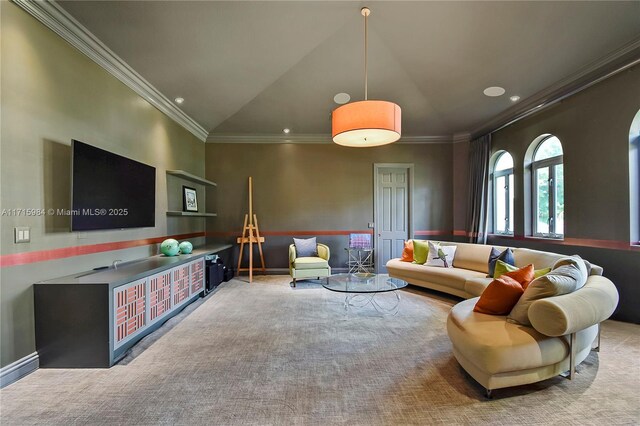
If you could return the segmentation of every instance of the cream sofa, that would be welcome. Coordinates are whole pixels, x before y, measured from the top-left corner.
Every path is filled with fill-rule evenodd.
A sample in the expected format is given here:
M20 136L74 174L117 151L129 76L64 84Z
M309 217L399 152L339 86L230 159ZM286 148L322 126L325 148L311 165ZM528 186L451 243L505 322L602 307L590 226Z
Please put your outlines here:
M447 331L453 347L454 355L462 367L491 394L491 390L507 387L537 382L569 371L569 378L573 377L575 366L584 360L592 349L595 340L599 340L599 324L612 314L618 302L618 293L613 283L602 275L602 268L585 261L588 274L586 284L572 293L538 300L532 303L528 311L532 327L515 324L507 321L505 316L486 315L472 311L479 296L492 279L487 277L489 256L492 246L461 243L442 242L443 245L457 245L452 268L429 267L393 259L386 264L390 276L402 279L412 284L445 292L468 299L452 307L447 322ZM538 269L551 267L565 255L520 248L512 248L516 266L521 267L532 264ZM495 246L501 250L507 248Z

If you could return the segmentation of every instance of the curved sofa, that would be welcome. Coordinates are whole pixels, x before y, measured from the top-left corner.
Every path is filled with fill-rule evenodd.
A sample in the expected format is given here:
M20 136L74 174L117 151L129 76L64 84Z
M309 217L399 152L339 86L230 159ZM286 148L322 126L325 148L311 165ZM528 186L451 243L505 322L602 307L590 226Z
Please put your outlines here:
M473 311L479 296L493 278L487 278L489 254L493 246L462 243L441 242L442 245L457 245L452 268L430 267L392 259L386 265L390 276L402 279L412 284L448 293L468 299L454 306L448 316L447 331L453 347L453 352L460 365L491 394L491 390L541 381L567 371L571 379L577 365L587 357L599 335L599 324L612 314L618 304L618 295L615 285L602 275L602 268L585 261L588 274L586 284L572 293L538 300L532 303L527 313L532 326L525 326L509 322L505 316L478 313ZM521 248L512 248L516 266L521 267L532 264L538 269L553 267L564 255ZM507 248L495 246L502 251Z

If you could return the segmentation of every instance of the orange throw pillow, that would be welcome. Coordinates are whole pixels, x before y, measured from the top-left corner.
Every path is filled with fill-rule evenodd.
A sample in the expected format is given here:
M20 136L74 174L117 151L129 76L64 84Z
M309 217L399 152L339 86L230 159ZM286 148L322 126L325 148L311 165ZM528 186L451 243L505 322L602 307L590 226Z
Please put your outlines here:
M492 315L505 315L509 314L524 292L524 290L519 282L512 278L504 274L490 283L481 295L474 308L474 312Z
M529 284L534 278L534 267L532 263L528 265L515 271L509 272L500 276L507 276L514 279L516 281L521 284L524 291Z
M400 260L404 262L412 262L414 261L414 257L413 252L414 254L413 241L411 240L404 242L404 247L401 258Z

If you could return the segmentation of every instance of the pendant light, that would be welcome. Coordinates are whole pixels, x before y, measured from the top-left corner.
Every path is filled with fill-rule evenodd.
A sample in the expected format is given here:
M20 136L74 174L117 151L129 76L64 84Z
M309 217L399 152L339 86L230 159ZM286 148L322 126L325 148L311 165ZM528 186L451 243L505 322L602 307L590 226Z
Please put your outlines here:
M378 100L368 100L367 47L368 42L367 25L367 19L371 11L365 7L360 11L364 18L364 31L365 35L364 56L364 80L365 86L364 101L351 102L336 108L332 114L332 138L336 144L353 147L371 147L389 144L398 140L401 136L401 108L393 102Z

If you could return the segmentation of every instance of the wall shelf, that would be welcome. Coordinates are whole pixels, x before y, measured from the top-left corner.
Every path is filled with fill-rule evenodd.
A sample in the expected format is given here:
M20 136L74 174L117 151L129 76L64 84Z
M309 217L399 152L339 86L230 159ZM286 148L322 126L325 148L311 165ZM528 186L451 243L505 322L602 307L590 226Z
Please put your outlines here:
M199 217L216 217L217 215L216 213L196 212L174 211L167 211L166 214L168 216L178 216Z
M184 171L182 170L166 170L166 174L177 176L186 180L207 186L216 187L217 185L216 183L200 177Z

